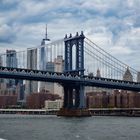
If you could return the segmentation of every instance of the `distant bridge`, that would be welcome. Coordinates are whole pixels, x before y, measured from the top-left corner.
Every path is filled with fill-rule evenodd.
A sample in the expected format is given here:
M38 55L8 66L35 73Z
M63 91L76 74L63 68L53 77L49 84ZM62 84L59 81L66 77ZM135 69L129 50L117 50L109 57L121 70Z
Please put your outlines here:
M90 76L86 75L81 76L79 75L66 73L56 72L47 71L35 70L26 69L18 68L0 67L0 76L1 78L16 79L31 80L36 81L53 82L59 83L62 84L66 83L68 84L70 83L76 85L74 84L79 84L85 86L90 86L106 88L115 89L119 89L135 91L140 91L140 83L136 82L120 80L106 78Z
M23 52L19 53L14 52L1 55L5 61L0 68L0 78L17 79L29 80L38 81L54 82L58 83L62 85L64 90L64 102L63 109L59 113L59 115L74 116L72 115L83 116L88 116L89 114L88 110L86 110L85 99L84 86L102 87L103 88L118 89L136 91L140 92L140 83L136 82L137 71L125 64L108 53L84 36L83 32L81 32L80 36L77 32L75 36L70 35L68 36L66 35L64 39L53 43L47 44L46 47L44 43L38 48L32 48L27 50L27 52ZM50 70L50 71L46 69L46 63L51 64L58 55L62 55L64 58L64 70L61 72L57 72ZM8 68L7 64L12 66L9 67ZM75 99L75 102L72 100Z

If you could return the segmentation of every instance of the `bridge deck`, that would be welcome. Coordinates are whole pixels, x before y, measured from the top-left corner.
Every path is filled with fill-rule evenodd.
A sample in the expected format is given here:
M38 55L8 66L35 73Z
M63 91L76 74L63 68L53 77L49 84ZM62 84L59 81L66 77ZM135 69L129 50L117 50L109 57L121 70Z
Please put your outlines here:
M107 88L116 89L130 90L135 91L140 91L140 83L128 81L118 80L114 79L102 78L91 76L93 77L85 75L83 76L69 74L56 72L45 71L35 70L26 69L16 68L0 67L0 78L18 79L28 80L41 81L50 82L54 82L62 84L64 83L79 84L86 86L90 86Z

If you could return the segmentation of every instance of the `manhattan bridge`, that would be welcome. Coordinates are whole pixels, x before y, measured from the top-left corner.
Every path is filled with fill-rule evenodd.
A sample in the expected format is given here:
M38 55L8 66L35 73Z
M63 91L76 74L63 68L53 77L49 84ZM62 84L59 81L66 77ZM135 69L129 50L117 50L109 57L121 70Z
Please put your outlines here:
M140 92L140 84L137 80L137 76L138 72L134 69L130 67L108 53L93 42L85 36L83 32L74 34L65 35L64 39L62 39L46 44L45 45L45 41L49 41L46 33L46 38L42 40L42 42L40 46L34 48L30 48L24 51L15 52L17 51L9 52L0 55L0 78L26 80L47 82L56 83L60 84L63 88L64 94L63 108L60 110L59 115L69 116L69 115L80 112L80 115L86 116L90 115L86 109L85 100L85 90L84 90L86 86L106 88L109 89L116 89L136 91ZM47 70L46 63L53 62L58 56L62 56L64 64L62 71L52 70ZM124 75L127 70L130 74L130 77L128 79L124 79L123 75ZM9 62L7 62L7 56L16 56ZM11 63L8 66L7 63Z

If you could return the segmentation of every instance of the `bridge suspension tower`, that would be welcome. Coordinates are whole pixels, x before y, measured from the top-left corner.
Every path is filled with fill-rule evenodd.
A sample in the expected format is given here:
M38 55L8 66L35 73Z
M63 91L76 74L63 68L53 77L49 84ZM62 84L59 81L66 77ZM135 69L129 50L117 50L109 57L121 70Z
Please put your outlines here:
M81 79L84 75L84 39L85 37L82 31L80 35L79 35L77 31L76 36L71 37L73 36L72 35L71 33L69 37L66 35L64 39L65 49L65 61L64 70L64 74L68 74L76 76L77 74ZM64 95L64 102L63 107L58 113L59 116L90 116L90 114L88 110L86 108L85 102L84 87L82 84L73 82L68 82L70 83L63 83Z

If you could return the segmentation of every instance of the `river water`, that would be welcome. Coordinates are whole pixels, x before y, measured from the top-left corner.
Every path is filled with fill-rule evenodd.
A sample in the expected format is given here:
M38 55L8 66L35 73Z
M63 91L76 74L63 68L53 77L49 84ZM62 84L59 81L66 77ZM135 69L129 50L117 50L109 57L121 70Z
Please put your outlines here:
M140 140L140 118L130 117L114 117L100 116L96 116L84 118L70 118L51 116L45 116L23 115L5 115L1 114L0 117L0 140Z

